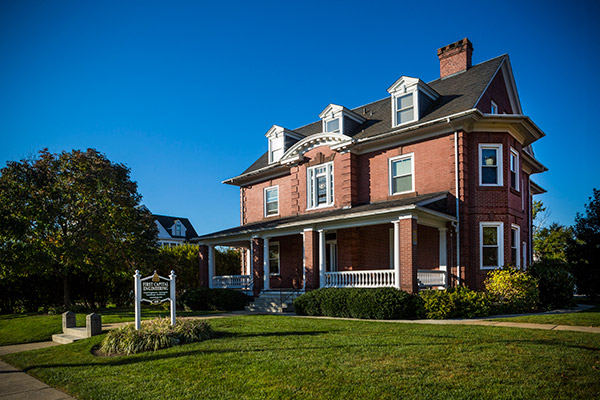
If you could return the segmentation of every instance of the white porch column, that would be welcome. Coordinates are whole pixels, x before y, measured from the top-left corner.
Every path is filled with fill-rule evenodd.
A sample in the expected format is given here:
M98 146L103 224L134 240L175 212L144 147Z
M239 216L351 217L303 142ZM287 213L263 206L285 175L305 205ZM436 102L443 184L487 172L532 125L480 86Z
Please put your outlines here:
M325 287L325 276L326 262L325 257L326 251L325 234L324 230L319 230L319 270L320 282L319 287L321 288Z
M393 252L394 258L394 286L398 289L400 289L400 246L399 242L400 228L400 221L393 221L394 229L393 242L394 248Z
M439 270L447 271L447 237L446 232L447 234L447 228L438 228L439 232Z
M263 285L264 290L269 290L270 286L270 282L269 259L269 238L265 236L264 240L263 259L263 271L264 287Z
M251 275L251 270L252 256L251 245L252 247L252 240L250 246L247 250L246 248L246 265L245 263L243 274L246 275Z
M214 245L208 245L208 256L209 260L208 267L208 272L209 288L213 288L213 279L215 272L215 250Z

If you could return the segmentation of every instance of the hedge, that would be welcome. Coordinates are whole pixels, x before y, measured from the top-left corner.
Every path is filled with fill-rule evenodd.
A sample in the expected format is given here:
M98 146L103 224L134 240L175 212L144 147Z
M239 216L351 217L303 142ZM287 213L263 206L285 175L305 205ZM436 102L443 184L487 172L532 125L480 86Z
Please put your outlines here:
M429 290L421 292L420 295L424 302L425 317L432 319L465 318L483 317L489 315L491 310L491 302L486 293L473 291L465 287L460 286L444 290Z
M186 291L180 298L179 302L186 310L199 311L228 311L243 310L247 303L247 295L239 291L231 289L220 289L199 288Z
M324 288L311 291L300 296L294 300L294 311L299 315L344 317L367 319L412 319L419 318L422 314L422 301L419 297L394 288L387 287L370 289L360 288Z

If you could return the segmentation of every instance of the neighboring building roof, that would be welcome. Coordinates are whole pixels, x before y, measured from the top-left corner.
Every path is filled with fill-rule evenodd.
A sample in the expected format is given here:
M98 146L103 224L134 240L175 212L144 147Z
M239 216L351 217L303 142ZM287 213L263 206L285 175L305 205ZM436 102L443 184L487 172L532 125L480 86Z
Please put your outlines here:
M437 79L427 84L441 96L422 114L420 119L410 124L403 125L403 128L431 121L475 108L477 102L503 62L507 59L507 55L503 55L473 66L464 72L441 79ZM350 110L367 119L356 133L350 136L356 139L362 139L378 135L392 130L391 98L388 97ZM323 132L322 121L320 120L312 123L292 130L306 137ZM268 166L268 153L266 152L241 174L252 172Z
M189 240L198 236L189 219L181 217L168 216L152 214L155 219L163 228L169 232L169 234L175 238L179 238L171 234L171 229L174 224L178 220L182 223L186 230L185 240Z
M373 212L378 210L393 209L404 206L414 205L423 207L439 213L445 214L451 219L455 218L446 210L448 192L437 192L398 200L373 203L357 206L350 208L335 209L319 212L304 214L292 217L287 217L265 221L252 223L200 236L198 240L236 235L277 228L286 225L302 224L304 222L333 218L352 217L354 214L359 215L366 212Z

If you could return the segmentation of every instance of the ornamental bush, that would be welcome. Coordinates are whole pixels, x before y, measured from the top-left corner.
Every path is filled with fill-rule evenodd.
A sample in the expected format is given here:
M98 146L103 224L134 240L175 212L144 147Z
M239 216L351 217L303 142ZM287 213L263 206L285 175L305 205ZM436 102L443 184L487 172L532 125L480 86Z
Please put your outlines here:
M539 303L539 292L537 280L527 272L520 271L510 266L505 267L491 271L486 278L485 285L488 295L493 304L493 313L522 313L537 310Z
M574 287L574 279L569 270L569 265L565 262L559 259L553 258L543 258L530 266L529 273L538 280L539 287L540 307L547 309L552 309L568 307L573 305Z
M300 315L343 317L366 319L414 319L420 316L422 308L422 302L420 298L397 289L388 287L384 288L365 289L361 288L324 288L311 291L306 293L294 300L294 308L296 313Z
M205 311L209 310L220 311L228 311L243 310L247 303L247 295L239 291L231 289L220 289L198 288L186 291L179 299L180 304L187 310L198 311Z
M108 355L117 354L122 354L127 355L150 351L153 351L178 345L201 341L211 338L213 335L212 327L205 321L201 320L185 320L177 319L175 326L170 326L170 318L157 318L147 321L143 321L139 331L136 331L134 324L128 324L110 331L103 340L101 344L101 351Z
M489 315L491 310L491 303L486 293L473 291L466 287L459 286L455 288L451 288L444 290L429 290L421 292L420 295L424 303L425 317L432 319L465 318L483 317Z

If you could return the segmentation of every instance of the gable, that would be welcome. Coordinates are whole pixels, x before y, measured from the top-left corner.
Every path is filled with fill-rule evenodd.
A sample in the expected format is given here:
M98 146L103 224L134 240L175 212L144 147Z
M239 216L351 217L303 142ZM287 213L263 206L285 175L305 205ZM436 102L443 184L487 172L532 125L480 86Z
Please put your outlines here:
M498 107L498 114L522 114L521 106L509 61L507 55L505 61L499 67L497 72L491 80L475 106L479 110L484 113L491 113L491 102L494 101Z

